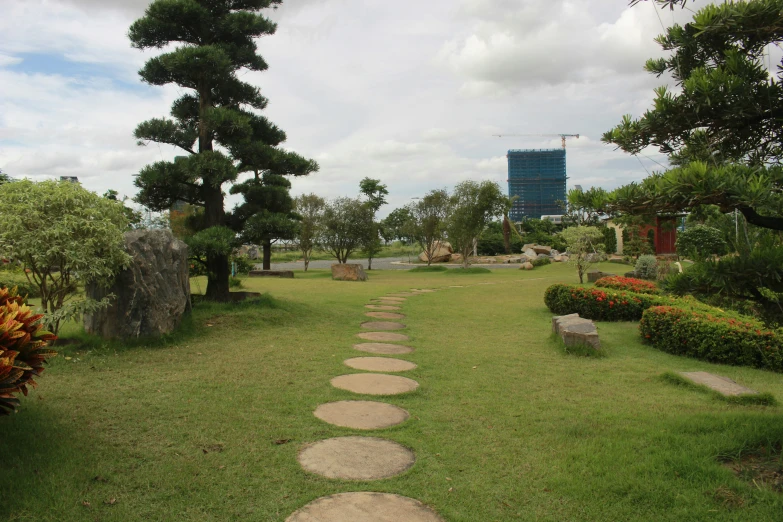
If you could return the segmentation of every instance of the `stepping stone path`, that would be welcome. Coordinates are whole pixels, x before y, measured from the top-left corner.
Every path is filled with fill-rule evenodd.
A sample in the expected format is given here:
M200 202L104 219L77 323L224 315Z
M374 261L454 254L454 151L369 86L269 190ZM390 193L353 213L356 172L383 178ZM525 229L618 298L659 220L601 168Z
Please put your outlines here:
M375 341L380 341L384 342L391 341L410 341L409 337L403 334L399 334L390 332L369 332L365 333L360 333L356 335L364 340Z
M415 463L415 455L411 450L395 442L381 438L350 436L323 440L306 446L299 453L298 460L305 470L328 478L348 480L375 480L392 477L401 474Z
M371 310L397 311L401 310L401 308L397 306L370 304L372 305L366 305L365 308Z
M364 430L383 429L403 423L410 417L407 411L394 405L371 401L339 401L318 406L314 412L315 416L323 421L337 426Z
M415 369L417 365L408 361L398 359L378 357L359 357L345 360L343 363L352 368L365 371L384 372L398 372L409 371Z
M399 475L412 467L416 459L414 451L388 439L358 436L349 436L323 440L306 445L299 451L298 460L304 470L329 478L347 480L377 480ZM287 518L285 522L444 522L435 512L417 500L393 494L368 492L349 492L322 497L306 505ZM341 427L360 430L384 429L401 424L410 417L407 411L394 405L376 401L351 400L322 404L313 412L316 417L328 423ZM360 373L337 376L330 381L336 388L363 395L395 395L415 391L420 386L417 381L404 377L382 373ZM406 318L404 314L391 312L400 311L406 297L435 292L429 288L409 292L399 292L371 300L371 304L365 305L365 316L377 319L399 320ZM418 365L405 360L383 357L353 357L343 363L352 368L369 372L400 372L414 370ZM409 336L389 331L407 328L405 324L389 321L367 321L360 324L361 329L373 331L356 334L360 338L370 341L409 341ZM393 355L407 354L415 351L412 347L382 342L354 344L354 349L372 354Z
M288 518L285 522L444 522L437 514L419 501L398 495L384 493L366 492L351 492L338 494L320 498L312 502L296 512Z
M384 343L363 343L352 346L357 350L370 353L388 355L396 355L407 354L413 352L414 348L406 346Z
M357 374L349 374L336 377L331 380L331 384L336 388L359 394L374 395L394 395L406 393L417 389L419 385L417 381L404 377L392 375L380 374L361 373Z
M403 324L395 322L378 321L376 322L366 322L359 325L364 329L385 331L383 330L399 330L407 327Z
M696 384L703 385L725 396L757 395L759 392L740 385L734 381L726 377L713 374L706 372L682 372L679 374Z
M404 314L385 312L368 312L364 315L371 318L386 319L401 319L406 318Z

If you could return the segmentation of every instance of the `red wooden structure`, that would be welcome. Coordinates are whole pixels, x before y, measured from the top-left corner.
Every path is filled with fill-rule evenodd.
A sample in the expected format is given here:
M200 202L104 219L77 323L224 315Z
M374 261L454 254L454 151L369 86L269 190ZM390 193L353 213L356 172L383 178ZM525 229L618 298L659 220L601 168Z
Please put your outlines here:
M646 237L651 229L654 235L655 254L672 254L676 253L675 245L677 237L677 226L679 217L657 217L655 225L645 225L640 228L642 237Z

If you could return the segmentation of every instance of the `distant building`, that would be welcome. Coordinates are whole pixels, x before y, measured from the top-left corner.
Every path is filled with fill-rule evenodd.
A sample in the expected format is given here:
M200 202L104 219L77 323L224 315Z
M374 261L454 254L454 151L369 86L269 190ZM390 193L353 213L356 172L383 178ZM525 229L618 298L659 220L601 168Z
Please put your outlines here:
M60 176L60 181L65 182L75 183L79 183L78 177L74 176Z
M561 215L563 211L561 205L566 199L566 149L548 149L530 150L509 150L507 155L508 161L508 181L510 197L518 196L511 210L510 215L511 221L518 222L526 218L534 218L539 219L545 215Z

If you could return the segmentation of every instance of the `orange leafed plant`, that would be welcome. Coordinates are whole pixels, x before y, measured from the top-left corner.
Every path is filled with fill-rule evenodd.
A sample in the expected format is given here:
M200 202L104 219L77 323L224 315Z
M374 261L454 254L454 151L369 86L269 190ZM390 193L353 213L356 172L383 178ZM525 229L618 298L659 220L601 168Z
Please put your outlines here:
M23 298L17 295L16 289L0 288L0 415L6 415L15 410L20 401L14 396L20 392L27 396L28 386L36 387L34 377L41 375L44 369L43 365L47 359L57 355L55 351L47 347L49 342L55 340L56 336L44 330L41 321L43 315L33 313L32 309L25 304Z

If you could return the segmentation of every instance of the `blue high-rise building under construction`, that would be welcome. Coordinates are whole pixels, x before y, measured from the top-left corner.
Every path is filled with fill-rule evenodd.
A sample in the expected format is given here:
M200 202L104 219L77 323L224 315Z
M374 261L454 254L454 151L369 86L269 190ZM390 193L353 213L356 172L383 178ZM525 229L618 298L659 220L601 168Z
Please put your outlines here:
M566 201L566 150L562 149L545 149L509 150L507 155L508 161L508 184L510 197L518 196L514 203L509 216L513 222L519 222L526 218L535 218L540 219L542 215L563 215L562 203Z

